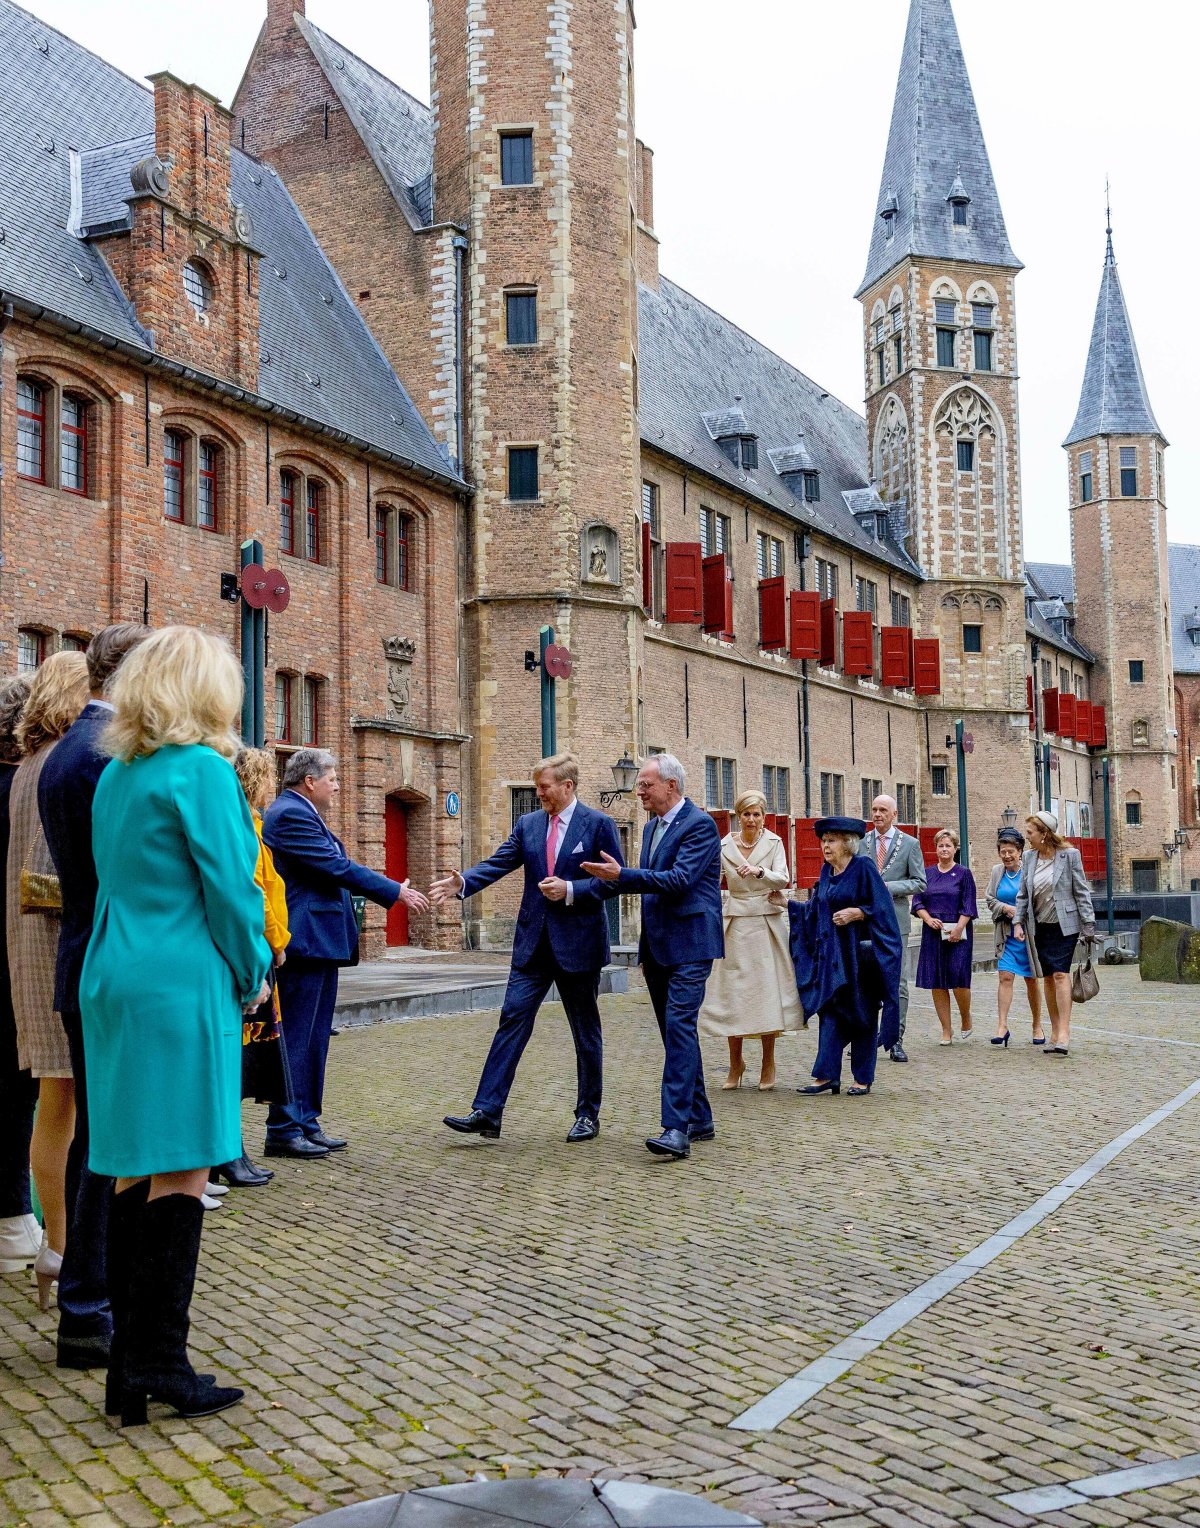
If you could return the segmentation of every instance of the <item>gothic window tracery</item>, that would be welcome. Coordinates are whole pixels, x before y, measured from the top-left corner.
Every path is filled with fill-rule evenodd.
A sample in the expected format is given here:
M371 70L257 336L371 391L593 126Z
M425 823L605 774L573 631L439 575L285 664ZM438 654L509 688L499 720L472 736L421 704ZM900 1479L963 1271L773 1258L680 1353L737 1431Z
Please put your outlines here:
M907 479L908 426L906 415L899 399L893 395L886 400L881 410L876 430L874 474L880 496L887 503L905 495Z

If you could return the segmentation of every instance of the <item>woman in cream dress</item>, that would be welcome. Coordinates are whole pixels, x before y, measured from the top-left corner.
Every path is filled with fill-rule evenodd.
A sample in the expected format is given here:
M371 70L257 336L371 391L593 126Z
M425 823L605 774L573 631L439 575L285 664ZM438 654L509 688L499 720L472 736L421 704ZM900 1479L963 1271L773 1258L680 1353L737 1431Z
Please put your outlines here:
M800 1030L803 1021L789 947L789 931L785 892L791 881L782 839L765 828L766 799L760 791L745 791L734 804L738 824L722 841L721 865L727 888L723 893L725 960L715 962L699 1017L701 1031L728 1039L730 1063L725 1089L739 1088L744 1069L743 1042L746 1037L760 1037L763 1046L759 1090L775 1088L774 1042L780 1032Z

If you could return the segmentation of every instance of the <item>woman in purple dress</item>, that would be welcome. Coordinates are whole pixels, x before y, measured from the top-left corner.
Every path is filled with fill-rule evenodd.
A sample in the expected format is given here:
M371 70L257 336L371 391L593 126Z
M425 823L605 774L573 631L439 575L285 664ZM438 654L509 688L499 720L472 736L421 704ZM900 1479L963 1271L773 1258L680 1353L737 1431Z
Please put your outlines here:
M927 888L913 896L912 911L924 924L916 981L917 987L931 991L942 1034L940 1045L951 1045L953 1037L950 996L952 991L960 1017L962 1040L970 1038L973 1033L970 1010L973 937L972 922L977 916L976 886L971 871L953 861L959 846L959 835L949 828L939 831L935 840L936 863L927 869Z

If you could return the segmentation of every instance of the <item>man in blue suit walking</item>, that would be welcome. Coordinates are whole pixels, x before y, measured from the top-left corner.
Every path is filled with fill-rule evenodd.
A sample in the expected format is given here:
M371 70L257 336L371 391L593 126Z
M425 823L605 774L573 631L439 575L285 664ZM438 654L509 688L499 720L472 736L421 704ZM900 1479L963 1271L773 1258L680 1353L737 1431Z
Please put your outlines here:
M712 1139L716 1133L704 1086L696 1021L713 961L725 955L720 880L720 834L713 819L684 796L685 772L678 758L662 753L649 760L640 770L635 789L650 818L643 837L640 868L624 868L608 854L580 867L619 892L644 896L639 958L666 1051L662 1087L662 1133L645 1141L650 1152L668 1159L687 1158L692 1141Z
M290 756L285 767L282 792L263 815L262 836L285 883L291 937L286 962L277 973L283 1036L293 1094L293 1102L269 1108L265 1155L315 1159L347 1145L346 1140L325 1135L320 1124L327 1053L337 992L339 968L351 962L359 936L350 893L360 894L386 908L403 899L413 910L424 911L429 905L424 895L352 861L323 819L339 788L334 755L319 748L303 748Z
M597 999L601 972L610 955L603 891L590 877L580 875L581 860L603 854L620 865L619 841L613 819L577 800L579 762L567 753L540 760L533 776L542 811L522 815L508 840L488 860L462 873L456 872L433 883L432 898L435 906L456 895L464 899L523 867L524 888L515 937L511 970L500 1018L470 1114L443 1119L450 1129L491 1139L499 1138L504 1107L522 1054L532 1034L538 1010L553 984L565 1007L577 1057L576 1121L565 1139L572 1144L597 1137L602 1088L602 1034Z

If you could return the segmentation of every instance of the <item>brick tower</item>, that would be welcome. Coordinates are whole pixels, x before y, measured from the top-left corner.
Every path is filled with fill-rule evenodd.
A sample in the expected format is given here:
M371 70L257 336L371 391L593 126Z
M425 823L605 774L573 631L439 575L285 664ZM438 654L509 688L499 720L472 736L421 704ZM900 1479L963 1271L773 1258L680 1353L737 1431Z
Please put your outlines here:
M1149 890L1170 884L1171 857L1164 852L1179 825L1176 782L1177 750L1173 698L1163 437L1150 405L1114 256L1110 228L1098 302L1077 416L1064 444L1069 460L1069 494L1077 635L1097 654L1092 697L1107 706L1111 786L1114 883L1122 889Z
M967 769L973 863L980 863L1006 805L1023 814L1029 799L1030 760L1024 690L1024 596L1018 437L1015 278L1021 267L1010 245L949 0L912 0L866 272L856 295L863 302L867 425L873 478L886 502L904 501L908 549L927 574L920 598L919 634L941 639L942 695L932 700L921 738L923 822L955 817L955 802L932 798L932 770L947 764L951 795L956 791L954 755L945 742L959 716L976 741Z
M528 784L540 737L538 680L522 668L542 624L550 624L576 659L573 676L557 686L558 747L575 749L585 766L580 792L593 801L612 784L611 765L634 746L640 645L638 447L635 419L636 321L632 193L632 13L625 1L580 7L523 0L432 0L433 216L464 228L468 242L466 474L476 488L469 524L464 622L471 673L469 708L478 851L509 834L514 788ZM483 936L506 943L511 930L512 898L483 900Z

